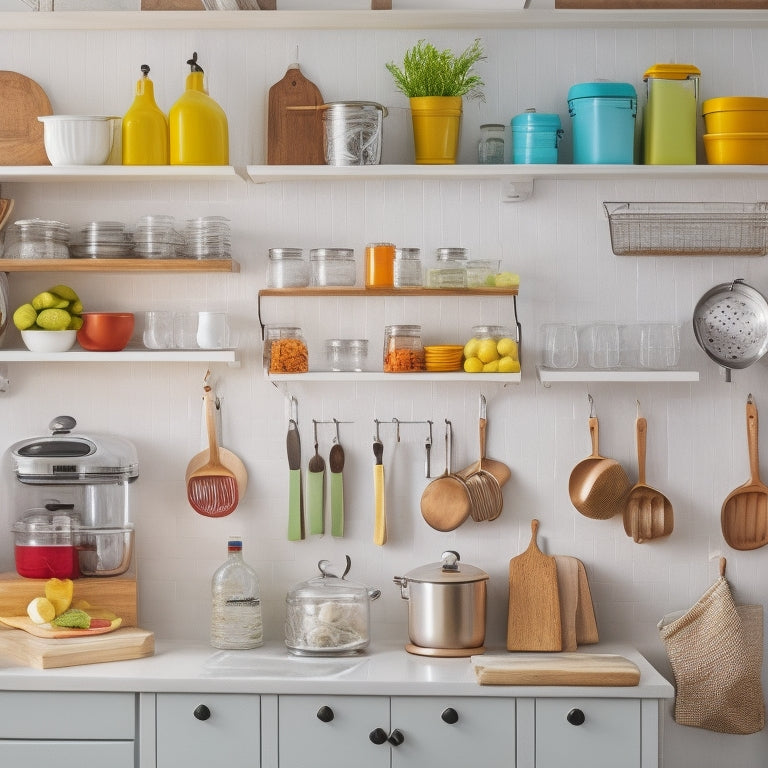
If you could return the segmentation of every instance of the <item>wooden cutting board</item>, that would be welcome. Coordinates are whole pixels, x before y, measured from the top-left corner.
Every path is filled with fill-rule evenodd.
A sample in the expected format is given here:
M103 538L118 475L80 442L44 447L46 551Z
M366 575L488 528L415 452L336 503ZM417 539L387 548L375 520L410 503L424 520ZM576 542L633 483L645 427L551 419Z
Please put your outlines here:
M154 633L135 627L129 627L91 637L76 637L57 639L47 639L36 637L18 629L0 629L0 656L8 657L21 664L39 669L48 669L141 658L154 655Z
M44 146L43 135L43 125L36 117L53 114L50 102L42 88L34 81L20 73L9 71L0 71L0 101L2 105L0 112L0 165L50 165Z
M55 627L48 628L34 623L28 616L16 616L12 617L0 617L0 624L11 628L20 629L33 636L46 639L55 639L92 636L116 631L122 623L122 619L115 620L111 626L92 629L82 629Z
M599 643L599 635L591 592L585 567L582 561L577 560L578 576L578 599L576 615L576 637L578 645Z
M511 656L474 656L471 660L478 682L482 685L540 685L544 686L559 685L594 686L635 686L639 684L640 670L633 662L621 656L610 654L568 653L548 654L524 653Z
M325 160L322 115L322 109L291 110L287 107L319 107L324 103L319 88L302 74L298 64L293 64L288 69L284 77L270 88L268 100L267 163L271 165L325 165Z
M558 594L560 607L562 650L571 652L577 649L576 619L579 597L578 562L576 557L555 555L556 568L558 584Z
M554 557L543 554L537 544L538 520L534 519L531 524L532 536L529 546L523 553L511 559L509 567L509 609L508 616L507 649L511 651L562 651L562 635L556 561Z

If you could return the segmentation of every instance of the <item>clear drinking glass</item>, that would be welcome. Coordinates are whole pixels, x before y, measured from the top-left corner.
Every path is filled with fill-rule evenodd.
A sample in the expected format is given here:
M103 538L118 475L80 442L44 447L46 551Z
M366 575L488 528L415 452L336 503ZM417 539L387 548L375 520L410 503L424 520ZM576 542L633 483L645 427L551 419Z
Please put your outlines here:
M673 323L649 323L643 325L641 331L640 358L641 364L644 368L655 369L667 369L678 365L680 354L680 326Z
M611 369L619 366L620 358L620 338L619 327L616 323L600 322L591 325L586 328L586 339L589 365L596 369Z
M143 342L144 346L150 349L168 349L174 346L173 324L174 320L174 313L169 311L149 311L145 313L145 321L143 335Z
M540 336L541 363L544 367L558 369L566 369L576 367L578 360L578 337L576 325L561 323L549 323L541 325Z

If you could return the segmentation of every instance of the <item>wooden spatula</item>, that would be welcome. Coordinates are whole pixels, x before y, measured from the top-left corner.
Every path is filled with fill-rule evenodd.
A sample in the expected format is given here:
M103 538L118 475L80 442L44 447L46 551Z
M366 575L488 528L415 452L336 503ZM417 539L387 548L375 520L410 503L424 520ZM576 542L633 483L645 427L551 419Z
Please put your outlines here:
M562 634L556 563L554 557L543 554L537 544L538 520L533 519L531 524L532 536L529 546L523 553L511 559L509 567L509 601L507 649L511 651L562 651Z

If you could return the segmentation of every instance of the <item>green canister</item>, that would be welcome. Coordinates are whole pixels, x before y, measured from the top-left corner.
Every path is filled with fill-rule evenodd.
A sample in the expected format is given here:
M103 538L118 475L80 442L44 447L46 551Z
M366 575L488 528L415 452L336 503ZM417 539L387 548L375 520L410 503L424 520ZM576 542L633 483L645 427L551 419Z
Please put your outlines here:
M644 78L647 89L647 98L643 120L644 138L644 163L656 165L696 164L696 144L700 69L690 64L656 64L645 71Z

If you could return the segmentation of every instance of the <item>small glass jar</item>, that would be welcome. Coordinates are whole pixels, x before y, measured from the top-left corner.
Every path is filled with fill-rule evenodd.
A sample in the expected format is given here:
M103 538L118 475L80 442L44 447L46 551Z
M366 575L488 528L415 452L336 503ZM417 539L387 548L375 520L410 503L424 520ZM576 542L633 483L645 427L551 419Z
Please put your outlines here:
M336 372L347 371L353 371L358 372L363 370L368 351L368 339L327 339L326 344L326 357L332 371Z
M267 288L284 288L305 287L309 285L309 266L303 255L303 250L299 248L270 248L269 253L269 260L267 272Z
M502 164L505 160L505 126L502 124L484 124L480 126L480 138L478 146L478 159L480 164Z
M339 286L354 286L356 281L356 272L354 254L354 250L349 248L318 248L310 251L311 278L310 285L316 287Z
M495 278L499 271L500 265L500 260L484 259L476 260L472 259L466 263L466 279L468 288L491 287L495 287Z
M394 265L396 249L393 243L370 243L366 246L365 257L365 288L379 288L394 287Z
M398 248L395 252L395 256L393 272L393 284L395 288L416 287L421 287L423 284L422 267L419 248Z
M383 368L384 372L399 373L425 371L425 355L421 337L421 325L392 325L385 327L384 342Z
M452 247L436 248L434 261L427 270L426 287L431 288L443 288L458 289L467 287L467 261L469 257L469 249Z
M497 325L477 325L472 327L472 336L481 340L486 339L492 339L497 342L504 338L509 338L515 340L516 334L510 327Z
M263 354L264 370L271 374L298 373L305 373L309 371L308 360L308 349L301 328L293 326L267 326L265 330L265 336Z

